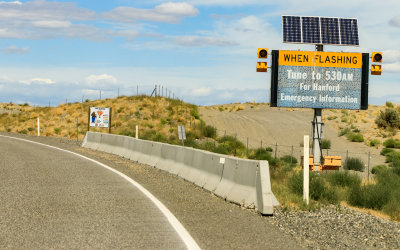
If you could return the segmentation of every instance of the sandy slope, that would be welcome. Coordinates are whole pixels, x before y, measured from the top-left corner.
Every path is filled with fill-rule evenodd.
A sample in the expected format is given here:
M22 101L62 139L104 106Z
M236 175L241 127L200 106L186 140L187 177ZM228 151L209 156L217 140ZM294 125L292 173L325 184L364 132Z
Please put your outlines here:
M223 106L223 111L219 111L219 106L200 107L200 113L205 122L216 127L219 135L223 135L226 129L226 134L237 135L237 138L246 144L248 137L249 143L249 147L259 147L262 139L263 146L269 146L274 147L277 142L278 146L278 157L286 154L290 154L293 146L294 155L299 158L303 149L299 146L303 139L303 135L311 135L311 124L313 117L313 109L299 109L295 110L282 108L271 108L267 105L261 104L229 104ZM338 137L337 125L332 122L325 121L326 125L324 128L324 138L330 139L333 147L328 151L329 155L339 155L345 158L348 150L349 156L361 158L367 165L368 161L368 151L371 155L371 167L375 165L384 163L384 158L379 155L380 149L373 148L361 143L350 142L345 137ZM326 149L322 152L326 155Z

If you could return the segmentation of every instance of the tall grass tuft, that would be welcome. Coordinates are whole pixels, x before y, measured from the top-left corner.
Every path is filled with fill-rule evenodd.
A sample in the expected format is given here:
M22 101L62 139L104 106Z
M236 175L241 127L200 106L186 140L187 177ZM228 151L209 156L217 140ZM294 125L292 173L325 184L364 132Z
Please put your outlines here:
M344 163L344 169L349 170L359 171L361 172L363 171L365 167L364 164L361 159L357 158L354 158L350 157L346 159Z

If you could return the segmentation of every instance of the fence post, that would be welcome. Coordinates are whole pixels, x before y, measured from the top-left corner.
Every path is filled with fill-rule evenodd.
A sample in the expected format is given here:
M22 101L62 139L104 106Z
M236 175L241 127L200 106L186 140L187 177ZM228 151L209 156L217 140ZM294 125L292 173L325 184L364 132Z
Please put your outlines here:
M304 144L303 148L304 152L303 161L303 172L304 170L303 177L303 199L306 203L308 206L309 202L309 136L304 135Z
M262 139L261 138L260 145L260 149L264 148L263 147Z
M79 118L77 118L77 141L79 141Z
M138 95L138 84L137 86L137 97Z
M37 133L39 137L40 135L40 119L38 116L37 121Z
M236 156L236 151L237 143L236 145L237 137L237 133L235 133L235 143L234 156Z
M368 152L368 180L369 182L370 174L370 152Z
M346 152L346 162L348 159L348 149Z
M247 136L246 150L246 155L248 158L248 142L249 138Z
M394 153L392 156L392 175L394 172Z
M275 160L277 157L277 151L278 145L276 141L275 150Z
M291 151L291 165L292 165L293 151L293 146L292 144Z

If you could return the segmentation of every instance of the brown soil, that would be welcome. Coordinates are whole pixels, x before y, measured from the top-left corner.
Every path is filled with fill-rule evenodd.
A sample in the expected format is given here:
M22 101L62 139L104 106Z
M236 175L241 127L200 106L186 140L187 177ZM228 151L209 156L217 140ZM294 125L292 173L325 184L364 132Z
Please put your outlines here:
M208 124L216 127L219 135L229 134L235 136L246 145L248 139L248 144L250 148L260 147L261 143L264 147L269 146L275 149L276 143L278 144L278 156L290 154L293 146L293 155L299 158L303 151L302 144L304 135L309 135L311 138L311 124L313 117L313 109L270 108L268 104L258 104L246 103L244 104L230 104L215 106L200 107L199 111L203 120ZM331 140L331 150L323 150L324 155L342 156L343 161L347 156L361 158L368 168L368 152L371 156L370 163L370 167L384 163L384 157L379 154L382 147L371 147L367 145L370 139L376 138L381 131L377 129L374 123L374 118L379 111L379 107L372 107L366 111L355 111L323 110L323 120L325 124L322 137ZM359 129L366 140L365 142L350 142L346 137L338 135L339 129L350 126ZM383 137L379 140L383 142ZM342 120L348 120L343 123Z

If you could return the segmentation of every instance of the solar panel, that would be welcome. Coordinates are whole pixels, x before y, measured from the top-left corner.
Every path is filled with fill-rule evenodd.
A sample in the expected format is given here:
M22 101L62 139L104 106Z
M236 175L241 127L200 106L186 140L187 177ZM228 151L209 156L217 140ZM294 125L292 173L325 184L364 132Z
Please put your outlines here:
M283 29L283 36L286 41L295 43L301 40L301 30L300 17L298 16L284 16L283 19L283 24L284 22Z
M324 17L312 17L290 16L282 16L283 36L283 43L296 43L317 44L340 45L357 46L359 45L358 32L358 26L357 19L336 18Z

